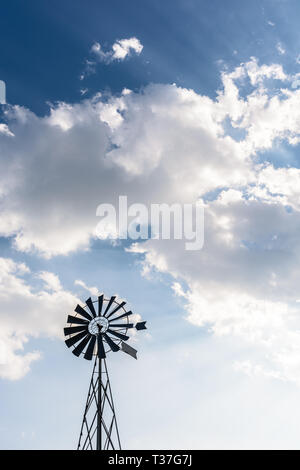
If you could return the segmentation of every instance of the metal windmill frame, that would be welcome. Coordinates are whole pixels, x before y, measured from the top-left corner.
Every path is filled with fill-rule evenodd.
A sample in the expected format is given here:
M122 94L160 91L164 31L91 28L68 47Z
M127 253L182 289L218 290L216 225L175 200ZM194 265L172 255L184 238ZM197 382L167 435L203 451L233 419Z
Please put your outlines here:
M96 357L94 363L87 399L78 443L77 450L93 450L93 443L96 434L96 450L121 449L121 445L115 410L110 381L107 368L106 359L100 359ZM108 406L111 413L109 422L105 419L104 414L105 406ZM95 409L90 413L91 417L89 422L89 413L93 407ZM100 408L100 414L98 411ZM115 436L113 435L115 430Z
M81 355L88 360L95 358L78 442L77 450L121 450L121 444L113 398L106 360L107 353L111 351L116 352L120 350L137 360L137 351L127 344L129 337L126 332L133 327L137 330L146 329L145 322L129 323L129 317L133 311L126 311L124 302L116 301L116 295L106 299L102 293L95 302L88 298L84 307L79 305L75 308L76 316L69 315L67 321L69 325L63 331L68 338L65 342L68 347L74 346L73 354L79 357ZM98 314L94 305L97 301L98 307Z

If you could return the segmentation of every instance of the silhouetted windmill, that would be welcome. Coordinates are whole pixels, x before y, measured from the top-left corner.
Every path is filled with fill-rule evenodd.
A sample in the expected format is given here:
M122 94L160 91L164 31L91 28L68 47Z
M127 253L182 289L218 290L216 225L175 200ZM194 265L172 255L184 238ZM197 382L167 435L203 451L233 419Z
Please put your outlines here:
M88 299L85 306L76 305L75 315L69 315L67 319L68 326L63 331L68 338L65 342L68 347L74 347L72 351L78 358L81 354L87 360L95 359L80 434L77 450L98 449L121 449L121 446L114 405L106 361L106 356L109 351L117 352L122 351L137 359L137 351L127 344L128 339L127 330L133 328L137 330L146 329L146 322L130 323L131 311L126 311L124 301L119 303L114 295L107 300L102 294L96 300Z

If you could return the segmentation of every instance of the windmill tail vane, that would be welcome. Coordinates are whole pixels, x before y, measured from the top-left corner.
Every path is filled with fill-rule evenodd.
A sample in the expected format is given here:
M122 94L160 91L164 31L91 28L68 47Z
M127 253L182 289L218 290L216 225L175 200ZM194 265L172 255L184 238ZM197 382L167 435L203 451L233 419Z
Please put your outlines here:
M146 329L146 320L135 323L131 321L133 313L131 310L127 311L125 307L126 301L118 302L115 295L105 299L103 294L98 296L97 300L88 299L83 307L78 304L74 310L75 314L67 317L68 326L64 328L64 333L67 338L65 342L68 348L73 348L72 352L77 358L81 355L87 360L95 359L77 448L81 450L95 450L121 449L120 439L106 359L108 353L122 351L137 360L137 351L126 342L131 338L127 334L129 329L138 331Z

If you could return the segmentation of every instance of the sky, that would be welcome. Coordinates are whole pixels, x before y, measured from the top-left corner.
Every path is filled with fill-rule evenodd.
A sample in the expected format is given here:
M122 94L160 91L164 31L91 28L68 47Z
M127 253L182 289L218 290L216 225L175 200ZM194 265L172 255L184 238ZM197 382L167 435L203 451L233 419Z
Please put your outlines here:
M0 449L76 449L93 364L73 355L64 342L63 331L67 316L79 304L101 292L127 300L129 308L147 322L148 329L132 337L129 344L138 350L137 362L121 352L107 358L123 449L295 449L299 447L300 346L299 243L300 213L300 43L299 26L300 4L295 0L262 0L249 2L212 0L130 0L104 0L18 1L3 3L0 18L0 79L6 83L6 104L0 105ZM186 251L185 240L111 240L112 227L102 227L99 236L97 206L104 203L118 204L119 195L127 195L129 204L200 204L204 211L204 243L201 250Z

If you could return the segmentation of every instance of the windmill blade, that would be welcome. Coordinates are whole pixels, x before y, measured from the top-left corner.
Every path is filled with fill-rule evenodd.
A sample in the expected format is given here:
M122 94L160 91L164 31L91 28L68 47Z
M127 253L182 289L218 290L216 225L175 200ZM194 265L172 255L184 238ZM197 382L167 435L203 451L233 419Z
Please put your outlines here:
M121 350L126 353L128 354L132 357L136 359L137 359L137 350L136 350L127 344L128 343L121 342Z
M128 316L132 315L133 312L131 311L127 311L129 312L124 313L121 315L117 317L110 320L110 322L113 322L120 319L125 317Z
M67 322L67 323L76 324L88 324L88 321L81 318L70 315L68 315Z
M115 352L119 351L120 348L119 347L116 343L114 343L110 337L105 333L104 332L104 337L107 343L113 352Z
M112 310L113 311L108 314L106 318L108 319L109 318L116 312L123 307L126 303L124 300L122 303L121 301L121 305L120 303L116 308Z
M125 323L121 324L110 324L110 329L111 327L118 328L124 328L128 329L129 328L133 328L134 326L134 324L132 323Z
M103 294L100 296L98 296L98 316L101 316L102 308L103 304L103 300L104 296Z
M91 336L89 333L73 350L72 353L78 357L81 353L89 341Z
M106 356L103 344L102 335L100 334L98 334L97 337L98 353L97 351L98 358L102 359L103 357L103 360Z
M84 358L88 360L91 360L93 356L95 344L96 342L96 336L94 335L91 336L90 342L84 355Z
M107 333L109 333L125 341L127 341L129 338L129 336L127 336L121 333L119 333L115 331L109 329L108 328Z
M65 336L82 331L87 331L87 325L80 325L82 326L72 327L68 327L64 328L64 332Z
M87 319L88 320L92 320L91 314L90 316L80 305L77 305L75 309L76 312Z
M73 345L79 341L80 340L87 335L86 331L85 331L73 336L65 341L66 345L69 347Z
M144 322L138 322L135 327L136 327L137 330L140 330L147 329L146 325L145 327L146 321L142 321Z
M94 318L97 316L93 303L91 299L91 297L86 300L86 304L89 308Z
M109 301L103 314L104 318L105 317L110 308L114 301L116 297L117 296L112 296Z

